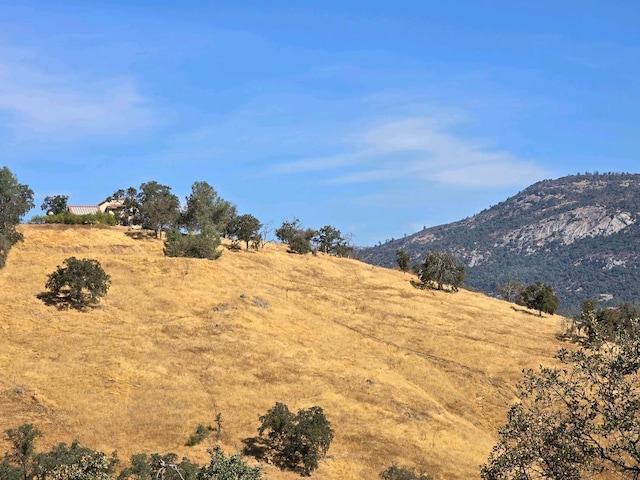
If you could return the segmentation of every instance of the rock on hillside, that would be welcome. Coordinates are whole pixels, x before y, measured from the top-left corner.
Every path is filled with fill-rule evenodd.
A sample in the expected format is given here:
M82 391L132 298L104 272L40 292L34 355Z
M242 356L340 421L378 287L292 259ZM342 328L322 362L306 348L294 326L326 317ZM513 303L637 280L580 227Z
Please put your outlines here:
M467 266L467 285L492 295L499 284L511 279L528 283L539 280L553 284L561 300L560 311L566 314L574 313L585 298L601 299L604 306L640 301L640 283L636 281L640 265L640 174L584 174L539 182L499 204L461 221L426 229L404 238L361 250L360 255L363 260L377 265L390 266L395 265L395 251L400 248L406 250L417 264L428 251L443 250L453 253Z

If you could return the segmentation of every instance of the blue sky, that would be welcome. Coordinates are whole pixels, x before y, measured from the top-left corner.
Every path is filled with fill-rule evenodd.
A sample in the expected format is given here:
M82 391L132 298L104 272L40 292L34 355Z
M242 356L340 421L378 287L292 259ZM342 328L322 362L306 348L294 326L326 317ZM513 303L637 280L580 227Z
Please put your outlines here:
M538 180L589 171L640 173L640 2L634 1L385 1L161 1L0 1L0 160L35 191L38 208L45 195L67 194L71 204L95 204L116 190L154 180L170 186L183 201L194 181L208 181L226 199L274 227L296 215L309 228L330 224L353 235L354 244L368 245L467 217L503 200Z

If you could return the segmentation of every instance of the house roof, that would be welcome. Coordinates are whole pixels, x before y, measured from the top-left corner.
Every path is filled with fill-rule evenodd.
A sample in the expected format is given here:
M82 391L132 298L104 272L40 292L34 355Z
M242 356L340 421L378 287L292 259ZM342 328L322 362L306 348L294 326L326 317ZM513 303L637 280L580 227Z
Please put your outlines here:
M68 206L68 210L70 214L78 215L95 214L99 213L99 209L98 206Z

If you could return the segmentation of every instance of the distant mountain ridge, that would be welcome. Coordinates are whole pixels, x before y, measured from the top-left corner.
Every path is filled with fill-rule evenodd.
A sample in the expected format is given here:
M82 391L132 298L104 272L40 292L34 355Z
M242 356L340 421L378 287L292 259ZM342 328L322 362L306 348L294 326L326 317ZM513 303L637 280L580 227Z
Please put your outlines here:
M570 315L578 310L583 299L592 298L599 299L604 307L625 302L640 304L640 283L637 278L640 267L640 174L620 173L588 173L537 182L514 196L473 216L457 222L424 229L412 235L359 251L360 257L368 263L390 267L395 265L395 251L402 248L409 254L413 263L421 262L428 251L449 251L467 266L466 285L494 295L497 286L509 280L517 280L527 283L539 280L553 285L560 299L559 312Z

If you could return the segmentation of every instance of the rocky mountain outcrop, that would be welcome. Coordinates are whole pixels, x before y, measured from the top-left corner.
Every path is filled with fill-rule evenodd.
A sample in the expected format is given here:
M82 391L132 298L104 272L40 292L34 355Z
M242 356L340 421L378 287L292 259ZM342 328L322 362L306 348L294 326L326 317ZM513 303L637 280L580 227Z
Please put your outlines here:
M395 265L395 251L401 248L409 253L414 263L420 262L428 251L449 251L467 266L467 285L493 295L498 285L508 280L517 280L527 283L539 280L553 284L561 300L560 311L566 314L574 313L585 298L602 299L605 306L625 302L640 303L640 291L636 275L640 266L640 174L583 174L538 182L512 197L472 217L454 223L428 228L399 240L394 240L378 246L364 249L359 253L362 259L371 263L390 267Z

